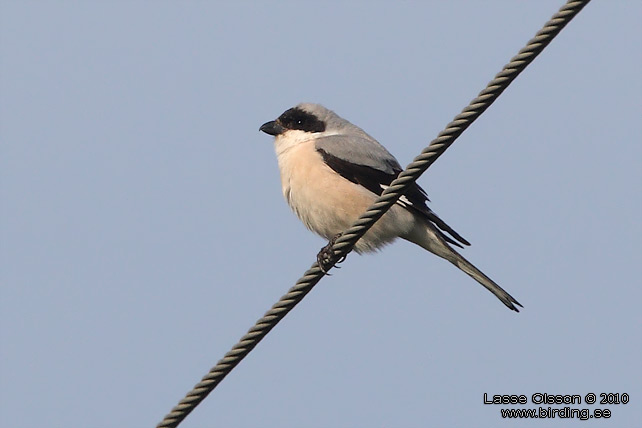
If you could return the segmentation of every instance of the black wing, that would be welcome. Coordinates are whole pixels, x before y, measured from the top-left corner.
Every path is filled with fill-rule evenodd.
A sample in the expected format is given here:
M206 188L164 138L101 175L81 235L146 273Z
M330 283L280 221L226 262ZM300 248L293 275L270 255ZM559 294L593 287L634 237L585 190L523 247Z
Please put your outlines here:
M355 164L338 157L332 155L321 148L317 148L325 163L332 169L340 175L353 183L361 185L370 191L379 196L402 171L396 161L388 165L393 172L392 174L380 170L369 166ZM417 184L413 183L404 195L396 202L406 208L417 212L440 229L440 233L442 238L448 242L463 249L462 245L470 245L470 243L462 237L435 214L425 203L429 200L425 191ZM452 236L451 238L443 233L441 231L445 232Z

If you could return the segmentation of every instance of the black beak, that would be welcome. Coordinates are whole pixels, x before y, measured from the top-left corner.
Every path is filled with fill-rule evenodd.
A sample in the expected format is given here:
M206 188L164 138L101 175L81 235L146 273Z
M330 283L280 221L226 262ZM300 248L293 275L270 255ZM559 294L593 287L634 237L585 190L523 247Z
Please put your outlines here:
M284 132L285 130L282 126L275 121L270 121L265 123L258 129L261 131L266 133L270 135L276 136Z

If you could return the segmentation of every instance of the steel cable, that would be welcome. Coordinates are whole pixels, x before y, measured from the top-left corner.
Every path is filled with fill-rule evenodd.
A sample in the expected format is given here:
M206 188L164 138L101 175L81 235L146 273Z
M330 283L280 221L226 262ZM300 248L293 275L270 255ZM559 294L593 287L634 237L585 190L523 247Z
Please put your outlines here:
M478 96L453 119L441 133L408 166L391 184L362 216L333 243L332 250L334 256L326 268L331 268L340 259L351 251L354 245L367 231L404 193L408 188L456 139L469 126L491 105L508 86L543 50L564 27L588 4L590 0L569 0L518 53L503 68ZM157 428L173 428L178 426L182 421L265 336L295 306L304 298L325 274L316 261L296 283L239 341L178 404L157 426Z

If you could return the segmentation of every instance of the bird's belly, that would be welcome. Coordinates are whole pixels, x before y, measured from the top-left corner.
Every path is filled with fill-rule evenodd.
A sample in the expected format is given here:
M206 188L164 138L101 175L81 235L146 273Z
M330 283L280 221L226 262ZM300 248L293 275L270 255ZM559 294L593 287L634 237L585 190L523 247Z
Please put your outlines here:
M313 145L302 144L279 156L283 194L289 205L306 227L328 240L350 227L372 204L376 199L376 195L365 188L342 177L325 164ZM396 204L355 245L355 251L360 252L373 251L387 243L391 242L412 224L412 214ZM296 156L296 163L292 162L292 156Z

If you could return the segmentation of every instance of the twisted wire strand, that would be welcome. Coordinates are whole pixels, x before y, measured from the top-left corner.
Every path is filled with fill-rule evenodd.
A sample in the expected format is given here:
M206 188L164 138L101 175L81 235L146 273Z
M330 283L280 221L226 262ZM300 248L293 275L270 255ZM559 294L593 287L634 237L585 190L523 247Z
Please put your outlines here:
M362 216L334 242L331 250L334 255L326 270L334 266L338 260L349 253L355 244L367 231L405 192L418 178L499 96L508 86L542 51L563 28L575 17L590 0L569 0L495 77L479 95L452 120L447 126L408 166L391 184ZM325 274L316 261L286 294L263 316L171 411L156 428L175 428L240 362L311 290Z

